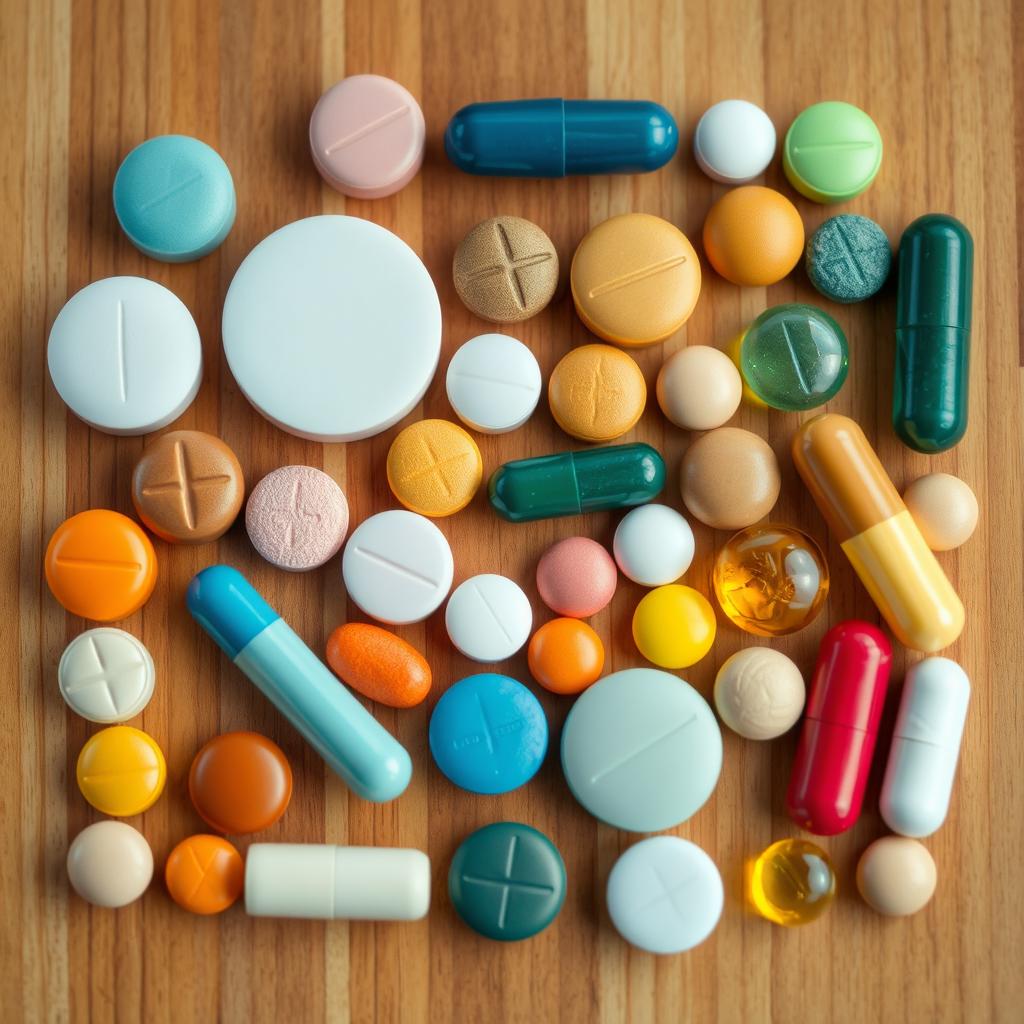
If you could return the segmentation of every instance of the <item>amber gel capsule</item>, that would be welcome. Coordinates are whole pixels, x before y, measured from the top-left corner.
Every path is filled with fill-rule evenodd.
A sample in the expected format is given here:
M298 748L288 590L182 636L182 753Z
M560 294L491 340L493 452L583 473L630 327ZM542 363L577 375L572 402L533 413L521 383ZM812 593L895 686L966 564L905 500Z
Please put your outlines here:
M897 639L908 648L928 653L936 652L956 641L964 625L964 608L860 427L852 419L836 414L824 414L804 423L793 436L792 449L795 466L859 577Z

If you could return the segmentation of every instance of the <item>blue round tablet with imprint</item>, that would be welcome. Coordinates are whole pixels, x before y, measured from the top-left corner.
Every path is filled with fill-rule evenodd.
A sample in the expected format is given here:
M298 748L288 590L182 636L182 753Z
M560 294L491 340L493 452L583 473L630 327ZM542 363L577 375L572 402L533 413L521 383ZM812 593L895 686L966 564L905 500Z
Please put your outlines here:
M129 240L147 256L167 262L185 262L202 257L220 245L232 227L236 210L235 189L229 169L218 153L200 140L183 135L166 135L148 139L131 151L121 164L114 181L113 194L115 213Z
M429 726L429 745L436 764L443 774L456 785L471 792L483 794L498 794L514 790L532 778L544 760L548 743L548 727L543 709L531 691L515 679L495 673L482 673L462 679L444 693L435 707Z

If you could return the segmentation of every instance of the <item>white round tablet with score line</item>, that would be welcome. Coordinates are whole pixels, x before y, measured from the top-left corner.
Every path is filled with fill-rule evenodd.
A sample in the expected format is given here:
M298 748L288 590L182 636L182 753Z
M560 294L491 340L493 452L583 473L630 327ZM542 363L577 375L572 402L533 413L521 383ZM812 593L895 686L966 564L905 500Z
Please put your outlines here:
M125 722L141 713L148 704L154 691L155 679L154 661L143 643L126 631L111 627L101 627L88 630L74 638L65 648L58 666L58 683L62 696L70 708L88 721L104 724Z
M530 637L533 618L530 602L526 594L512 579L496 574L481 574L463 581L452 594L445 612L446 629L454 646L466 657L485 663L498 662L510 657L522 648Z

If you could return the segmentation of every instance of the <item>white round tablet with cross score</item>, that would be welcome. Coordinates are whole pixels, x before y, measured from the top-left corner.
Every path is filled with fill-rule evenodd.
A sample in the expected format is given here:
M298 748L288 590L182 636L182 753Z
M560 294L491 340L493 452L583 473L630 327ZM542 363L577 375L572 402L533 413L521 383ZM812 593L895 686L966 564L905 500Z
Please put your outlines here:
M460 347L450 361L446 377L446 389L450 404L463 423L481 433L495 434L511 431L523 425L535 411L542 389L542 379L539 364L530 349L520 341L507 335L492 333L471 338Z
M170 424L188 408L198 392L202 375L202 354L199 334L189 310L169 289L143 278L124 276L107 278L91 283L72 296L60 311L50 331L47 350L48 368L55 388L70 410L92 427L111 434L129 436L150 433Z
M522 648L530 637L533 617L529 598L517 584L509 578L495 574L481 574L463 581L452 594L445 612L446 629L453 644L464 656L480 662L498 662L510 657Z
M155 671L153 659L144 644L134 636L120 629L109 627L89 629L71 641L65 649L58 665L58 683L62 696L70 708L85 719L96 723L107 724L124 722L140 714L148 704L154 691Z
M642 841L627 849L615 863L608 877L606 900L612 923L625 940L637 948L660 954L680 953L699 945L713 932L720 918L724 900L723 884L718 869L706 852L692 842L673 836L657 836Z

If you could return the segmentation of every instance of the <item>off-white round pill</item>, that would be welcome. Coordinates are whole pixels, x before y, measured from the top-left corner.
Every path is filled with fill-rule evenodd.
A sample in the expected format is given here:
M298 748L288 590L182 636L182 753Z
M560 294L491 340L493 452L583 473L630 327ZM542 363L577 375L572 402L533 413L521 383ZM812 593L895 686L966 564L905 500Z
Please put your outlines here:
M58 665L58 683L62 696L71 709L89 721L104 724L125 722L141 713L148 704L154 691L155 671L153 659L144 644L134 636L120 629L108 627L89 629L71 641L65 649Z
M976 529L979 516L978 500L968 484L953 475L944 473L932 473L914 480L904 492L903 498L927 545L934 551L945 551L955 549L967 541Z
M186 306L167 288L140 277L111 277L91 283L72 296L58 314L48 337L47 360L52 381L61 398L80 419L98 430L117 435L141 435L163 428L183 413L196 397L202 377L202 356L199 332Z
M709 346L696 345L680 349L666 360L659 373L656 385L657 400L665 416L675 425L687 430L701 431L713 429L726 423L738 409L742 396L742 380L736 365L724 352Z
M67 870L70 883L78 895L93 905L109 908L118 908L132 903L144 893L151 880L153 872L153 856L148 842L137 830L120 821L103 820L90 825L77 835L71 844L67 857Z
M732 99L713 104L701 117L694 135L694 155L699 166L712 180L734 185L750 181L762 173L771 161L776 148L776 132L772 121L762 109L749 101Z
M714 686L714 702L720 718L733 731L746 738L756 740L768 740L786 733L799 719L805 703L805 685L801 672L794 662L779 651L766 647L751 647L733 654L719 669Z
M369 517L352 533L344 552L342 562L343 580L349 596L367 615L385 623L401 625L423 620L439 607L450 590L454 573L452 551L445 536L428 518L406 510L390 510Z
M445 615L446 628L453 645L465 656L480 662L498 662L510 657L526 644L532 629L532 610L528 597L516 583L506 577L495 574L481 574L468 579L457 587L449 600Z
M469 427L482 433L496 434L511 431L523 425L535 411L542 389L541 370L531 350L517 339L501 334L492 333L478 336L466 342L457 350L448 367L446 381L448 399L458 417Z
M622 520L616 530L613 541L613 553L619 568L629 579L644 586L655 587L675 582L687 571L694 557L695 543L692 530L684 517L672 508L659 504L645 504L631 510Z
M934 893L937 882L936 866L928 849L915 839L897 836L887 836L874 841L862 854L857 869L857 885L863 899L879 913L888 916L906 916L916 913L928 904Z

